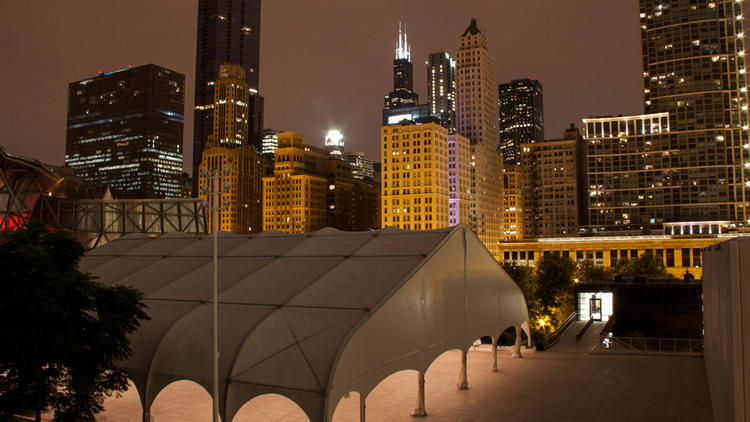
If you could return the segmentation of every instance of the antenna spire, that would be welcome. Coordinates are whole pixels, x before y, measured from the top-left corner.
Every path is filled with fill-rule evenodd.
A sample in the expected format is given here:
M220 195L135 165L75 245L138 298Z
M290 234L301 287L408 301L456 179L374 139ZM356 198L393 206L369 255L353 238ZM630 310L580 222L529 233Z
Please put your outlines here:
M406 28L406 23L403 24L403 31L402 28L402 22L399 22L399 29L397 46L396 53L396 59L405 59L410 61L410 56L411 52L407 37Z

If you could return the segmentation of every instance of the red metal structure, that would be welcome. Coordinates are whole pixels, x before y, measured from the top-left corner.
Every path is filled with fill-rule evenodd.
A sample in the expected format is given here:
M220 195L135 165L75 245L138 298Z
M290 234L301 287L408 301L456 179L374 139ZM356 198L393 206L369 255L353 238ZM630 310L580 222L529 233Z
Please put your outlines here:
M36 160L8 153L0 145L0 232L14 230L24 224L36 207L43 214L56 215L48 199L53 188L62 180L43 164Z

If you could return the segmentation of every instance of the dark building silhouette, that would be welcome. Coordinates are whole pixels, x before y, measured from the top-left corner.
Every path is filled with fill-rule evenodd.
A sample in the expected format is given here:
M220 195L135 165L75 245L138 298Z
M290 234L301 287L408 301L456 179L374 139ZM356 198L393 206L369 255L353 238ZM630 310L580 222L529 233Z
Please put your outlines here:
M152 64L132 68L130 67L112 72L101 73L96 77L69 83L65 162L88 187L87 194L93 197L101 197L108 187L114 197L121 199L138 198L181 198L182 154L184 111L184 75Z
M520 152L519 145L529 143L544 141L543 96L543 88L540 80L520 79L498 85L499 130L500 134L500 141L499 148L506 164L520 164Z
M444 126L449 129L449 133L455 133L456 129L456 101L455 60L446 52L437 52L429 55L427 64L428 102L430 114L439 118Z
M249 134L248 143L260 150L263 124L263 99L259 94L260 40L260 0L199 0L197 41L196 51L195 110L193 149L193 195L197 196L197 169L201 161L201 154L209 136L213 131L214 82L217 78L220 66L225 63L237 64L243 67L251 93L249 103Z

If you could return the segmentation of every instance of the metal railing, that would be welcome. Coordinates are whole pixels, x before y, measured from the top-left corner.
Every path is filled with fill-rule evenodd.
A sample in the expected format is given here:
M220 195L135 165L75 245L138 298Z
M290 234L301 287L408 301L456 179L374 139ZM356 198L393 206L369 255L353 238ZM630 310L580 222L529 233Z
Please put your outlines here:
M659 338L631 337L613 337L605 336L601 339L604 350L623 352L658 353L674 353L703 354L703 339Z
M589 327L593 324L594 320L593 318L590 318L587 322L582 328L576 335L576 343L580 341L580 340L585 334Z
M577 311L573 311L568 317L556 330L543 338L541 344L537 345L539 350L546 350L553 346L562 336L565 332L573 323L577 321L578 313Z

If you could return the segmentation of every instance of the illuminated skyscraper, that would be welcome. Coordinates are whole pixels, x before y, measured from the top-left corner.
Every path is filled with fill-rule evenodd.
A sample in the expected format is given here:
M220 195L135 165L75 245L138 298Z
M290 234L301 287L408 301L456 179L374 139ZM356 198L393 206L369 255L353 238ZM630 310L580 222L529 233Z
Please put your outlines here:
M411 61L411 51L404 25L404 30L399 22L399 31L397 45L393 62L394 74L393 72L394 87L392 91L385 97L382 118L383 126L398 123L404 120L412 122L427 118L430 114L428 105L424 104L419 105L419 98L417 93L413 89L413 67Z
M264 156L269 157L273 157L274 152L278 145L278 138L277 133L280 132L273 129L265 128L263 138L261 152Z
M393 63L394 72L393 76L394 82L393 90L385 99L385 109L389 109L413 106L418 104L418 96L413 89L413 67L411 61L411 50L405 29L402 32L402 26L399 22L399 34L395 56Z
M213 137L217 144L223 146L231 146L248 145L249 129L249 111L248 100L250 96L249 86L245 79L245 71L241 66L233 64L224 64L220 66L219 76L214 83L214 100Z
M565 131L563 138L522 144L520 157L521 163L518 187L521 191L523 213L518 220L518 225L523 224L523 237L535 238L569 236L578 236L578 226L586 224L587 204L585 142L578 129L573 125Z
M245 70L245 79L248 84L250 95L248 99L248 133L247 142L256 146L260 151L263 125L263 98L259 96L260 38L260 0L198 0L198 25L196 51L195 108L193 143L193 166L194 194L197 195L197 169L201 160L201 153L208 138L213 132L214 84L218 76L220 66L225 63L239 64Z
M430 54L427 64L428 99L429 111L432 116L438 117L441 121L444 127L448 128L450 133L455 133L456 127L456 93L455 70L455 62L447 52L439 52Z
M409 230L428 230L449 227L450 223L449 203L450 184L448 164L449 152L448 130L436 123L415 124L403 123L381 127L381 148L383 160L381 193L382 209L382 227L391 226Z
M181 198L183 116L184 110L184 75L149 63L143 66L104 73L98 76L69 84L65 165L74 169L77 175L90 186L93 194L97 196L103 195L107 187L117 199L142 198Z
M327 151L332 155L341 156L344 150L344 137L342 133L338 130L329 130L324 140L324 145Z
M354 178L351 166L346 162L330 154L326 149L304 144L302 134L294 132L282 132L278 134L278 147L275 151L273 174L263 178L263 230L277 230L289 233L302 233L332 227L342 230L362 231L379 228L379 184L371 180L363 180Z
M640 24L643 65L644 107L645 115L585 119L585 136L588 145L589 230L644 230L663 227L667 233L674 222L694 222L695 232L713 232L739 224L747 224L750 189L750 139L748 135L748 102L742 6L742 2L728 0L705 2L678 0L663 2L655 0L640 0Z
M487 48L487 37L478 29L476 20L472 19L470 25L461 36L456 69L457 95L457 131L471 141L471 211L470 226L493 255L498 258L498 242L502 239L503 209L502 180L502 157L498 151L497 108L494 61Z
M499 147L506 164L520 164L520 145L524 144L544 141L543 96L543 88L540 80L520 79L498 85L498 98L500 141Z
M449 163L449 189L450 193L449 198L449 225L454 226L458 224L470 225L471 191L471 147L468 138L455 133L448 136Z
M221 173L226 167L232 171L223 177L219 186L224 193L220 196L221 211L218 226L220 230L241 234L260 231L262 227L262 183L265 161L255 147L246 142L248 123L248 99L251 95L247 88L242 67L232 64L222 64L220 68L219 77L215 82L213 131L203 151L197 179L199 186L211 186L211 181L204 175L204 170L210 172L217 171ZM209 202L212 198L204 191L200 191L199 196ZM208 227L212 228L214 224L209 221Z

